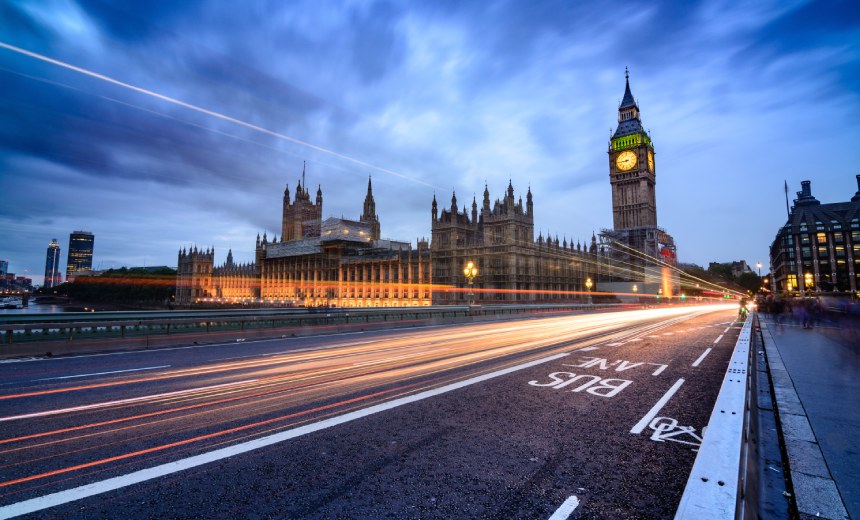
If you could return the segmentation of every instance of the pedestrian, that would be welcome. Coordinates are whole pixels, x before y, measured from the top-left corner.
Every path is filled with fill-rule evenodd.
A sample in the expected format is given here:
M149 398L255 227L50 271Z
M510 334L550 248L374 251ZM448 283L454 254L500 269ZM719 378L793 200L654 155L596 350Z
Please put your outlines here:
M815 302L813 298L806 298L803 303L802 307L803 327L805 329L812 329L813 327L814 306Z

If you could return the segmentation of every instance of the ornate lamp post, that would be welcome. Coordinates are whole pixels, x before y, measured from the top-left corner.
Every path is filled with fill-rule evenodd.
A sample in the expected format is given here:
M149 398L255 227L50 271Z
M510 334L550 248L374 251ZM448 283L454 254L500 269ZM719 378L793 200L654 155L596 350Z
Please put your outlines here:
M814 284L813 283L813 275L809 272L808 272L804 274L805 291L809 292L811 291Z
M463 271L464 275L466 278L469 286L468 301L468 305L472 306L473 293L472 291L474 278L478 275L478 270L477 266L475 266L473 261L469 261L466 265Z
M590 293L593 286L592 280L589 276L586 280L585 285L587 289L588 293L588 302L589 306L592 302Z
M762 265L761 262L757 262L756 264L758 271L758 275L760 279L761 277L761 269Z

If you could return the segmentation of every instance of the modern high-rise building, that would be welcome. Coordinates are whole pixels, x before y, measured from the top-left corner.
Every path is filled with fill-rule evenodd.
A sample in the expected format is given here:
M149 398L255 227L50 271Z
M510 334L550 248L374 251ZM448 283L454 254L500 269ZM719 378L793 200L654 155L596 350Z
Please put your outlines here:
M92 270L92 261L94 241L94 237L93 233L85 231L75 231L70 234L66 276L67 281L71 281L78 272Z
M0 260L0 277L2 277L6 275L8 271L8 261L6 260Z
M56 238L53 238L47 249L44 279L43 286L46 288L52 288L62 283L61 260L61 251L60 246Z

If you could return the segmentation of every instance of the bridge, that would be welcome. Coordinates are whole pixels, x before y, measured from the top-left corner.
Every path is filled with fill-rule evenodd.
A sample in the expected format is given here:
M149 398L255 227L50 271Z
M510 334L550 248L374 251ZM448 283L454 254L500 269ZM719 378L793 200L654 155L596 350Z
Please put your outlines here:
M88 313L3 320L5 362L0 363L0 449L4 462L0 517L104 517L489 518L718 518L789 511L784 474L770 470L780 445L758 418L770 414L768 381L761 382L761 332L753 319L738 323L735 305L693 305L640 308L580 305L528 307L464 307L306 312L295 310L158 313ZM52 356L34 353L51 347Z

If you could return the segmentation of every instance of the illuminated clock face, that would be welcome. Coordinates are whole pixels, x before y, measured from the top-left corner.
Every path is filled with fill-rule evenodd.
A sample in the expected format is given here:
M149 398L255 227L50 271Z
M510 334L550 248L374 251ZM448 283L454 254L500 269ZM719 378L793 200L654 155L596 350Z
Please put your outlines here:
M654 170L654 159L653 152L649 151L648 154L648 162L649 170L653 172Z
M630 170L636 166L637 162L637 158L635 153L630 150L626 150L619 154L616 158L616 167L621 171L626 171Z

